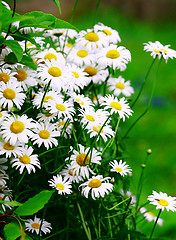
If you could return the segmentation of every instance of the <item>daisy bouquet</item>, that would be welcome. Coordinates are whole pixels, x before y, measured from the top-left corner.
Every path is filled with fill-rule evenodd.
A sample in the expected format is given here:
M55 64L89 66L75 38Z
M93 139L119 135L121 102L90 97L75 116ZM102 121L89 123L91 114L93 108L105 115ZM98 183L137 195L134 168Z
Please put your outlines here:
M90 29L79 31L69 23L57 19L52 15L36 12L28 13L21 17L10 9L6 3L2 1L1 5L4 15L11 19L3 25L1 34L0 63L0 156L0 210L2 239L66 239L72 238L93 239L125 239L130 235L132 239L139 239L145 236L137 230L135 222L138 217L148 218L147 209L139 211L139 200L142 186L139 184L137 197L132 195L129 191L129 184L132 171L125 158L120 125L133 116L133 111L129 103L134 90L129 80L125 80L122 75L131 59L131 52L125 47L120 45L121 39L117 31L100 23L96 24ZM175 211L175 200L165 194L148 197L157 208ZM163 55L166 60L170 57L175 57L175 52L169 52L169 48L165 51L157 44L158 48L152 56ZM153 46L150 42L150 46L145 45L145 50L150 51ZM151 152L147 152L148 157ZM151 221L157 219L153 217Z

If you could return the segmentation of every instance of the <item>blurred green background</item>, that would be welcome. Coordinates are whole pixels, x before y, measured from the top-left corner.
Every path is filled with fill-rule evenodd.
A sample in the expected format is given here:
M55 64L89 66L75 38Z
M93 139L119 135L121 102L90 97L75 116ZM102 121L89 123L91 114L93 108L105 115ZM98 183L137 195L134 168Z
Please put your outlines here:
M153 190L165 192L169 195L176 196L176 100L176 59L170 60L166 64L163 60L159 69L158 78L152 105L149 111L137 124L131 131L128 138L124 141L127 151L125 155L129 156L125 159L133 170L133 174L130 188L134 195L141 171L141 165L145 158L147 149L152 149L152 153L148 160L145 172L145 180L141 199L141 203L144 203ZM172 49L176 49L176 18L175 13L176 5L176 1L172 0L138 0L100 1L100 3L96 19L95 18L96 6L98 1L84 0L78 2L73 21L73 24L79 29L91 28L96 22L101 22L119 31L122 41L120 45L124 46L130 50L132 55L132 62L128 64L127 70L121 74L126 80L130 80L135 90L135 95L131 97L134 99L138 92L148 70L153 60L149 53L143 52L143 43L159 40L163 45L170 44ZM33 1L17 0L17 11L22 13L36 10L51 13L60 18L69 22L73 7L76 1L68 0L60 1L61 5L62 14L60 15L58 10L51 0ZM156 61L153 69L146 84L141 97L134 107L134 115L121 126L122 137L127 130L135 120L145 109L148 103L157 67L159 61ZM168 212L166 210L160 215L164 219L164 223L162 227L157 226L154 236L158 239L176 239L176 213ZM147 223L143 222L137 226L149 236L154 223Z

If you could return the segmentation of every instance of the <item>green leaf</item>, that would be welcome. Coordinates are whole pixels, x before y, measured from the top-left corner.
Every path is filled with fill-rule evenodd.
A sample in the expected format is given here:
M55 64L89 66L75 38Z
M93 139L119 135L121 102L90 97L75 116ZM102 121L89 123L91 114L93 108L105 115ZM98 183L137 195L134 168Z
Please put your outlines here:
M12 201L10 202L9 200L9 202L1 200L0 203L1 204L8 204L10 206L21 206L22 204L16 201Z
M20 62L22 60L23 54L23 50L18 42L14 40L5 40L4 43L6 45L11 49L17 58L18 61Z
M5 224L4 231L5 239L8 240L15 240L19 237L21 236L21 230L20 225L16 222L12 222L8 224L6 226Z
M53 1L57 6L59 10L59 11L61 15L61 9L59 0L53 0Z
M16 56L13 52L9 53L5 58L5 62L9 64L14 64L18 62L18 60Z
M37 43L36 42L34 38L33 38L28 34L22 34L18 32L15 32L17 33L13 34L14 39L18 41L21 41L26 40L30 42L39 48L40 48L40 45Z
M14 212L16 214L20 216L25 216L32 215L36 213L41 209L42 209L47 202L48 202L52 195L55 190L51 191L45 190L36 195L32 198L28 199L23 205L17 208Z
M21 61L19 62L33 69L34 70L38 69L37 68L37 67L34 63L31 57L26 55L23 55L23 57Z
M0 45L1 47L4 43L5 39L1 34L0 36Z

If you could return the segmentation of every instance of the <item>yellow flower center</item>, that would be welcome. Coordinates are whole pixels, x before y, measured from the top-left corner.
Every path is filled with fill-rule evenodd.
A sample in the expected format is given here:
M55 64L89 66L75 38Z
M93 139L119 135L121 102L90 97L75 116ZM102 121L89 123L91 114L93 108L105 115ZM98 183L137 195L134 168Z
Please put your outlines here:
M165 53L169 52L165 49L161 49L161 51L163 51Z
M40 229L40 224L38 223L33 223L32 222L31 227L36 229Z
M158 200L157 200L160 205L164 206L168 206L170 204L164 199L160 199Z
M70 176L73 176L73 170L74 172L74 176L76 176L76 172L78 172L76 170L74 171L75 168L71 169L70 169L68 173L69 173Z
M4 81L2 82L7 83L9 81L10 77L7 73L0 73L0 81Z
M50 133L46 130L41 130L39 133L40 138L44 139L48 139L50 137Z
M72 76L76 77L74 78L79 78L79 74L76 72L72 71Z
M52 113L48 113L44 115L47 117L49 117L53 115Z
M62 75L62 71L57 67L50 67L48 70L48 72L51 76L56 77L60 77Z
M155 53L160 53L160 50L158 50L154 49Z
M107 58L116 59L116 58L120 57L120 53L116 50L109 50L106 55Z
M14 76L16 77L19 82L20 80L20 82L25 80L27 78L27 74L26 71L22 70L17 70L17 74Z
M104 33L107 35L112 35L111 31L107 29L104 29L103 32Z
M53 100L53 97L49 96L45 96L43 102L48 102L48 98L49 99Z
M98 179L94 179L90 181L88 185L90 188L99 188L102 184L102 182Z
M100 131L101 127L101 126L98 125L98 130L97 127L93 126L93 130L97 132L98 134L100 132L101 133L103 133L103 129L102 128L101 132Z
M126 87L125 86L123 83L120 82L115 84L116 88L118 88L122 90Z
M29 47L35 45L30 42L28 43L27 43L26 47Z
M3 91L3 95L6 99L13 100L16 96L16 95L15 91L9 88L8 88Z
M82 58L86 57L88 54L89 53L85 50L80 50L77 52L77 56L81 57Z
M84 70L84 72L88 73L90 75L88 76L93 76L97 74L97 70L93 67L89 66L90 67L86 67Z
M0 118L3 116L1 112L0 113Z
M114 169L118 172L122 172L122 168L117 167Z
M65 111L66 110L65 106L61 104L57 104L56 107L59 111Z
M57 56L56 58L55 54L51 53L47 53L44 57L45 61L46 60L52 61L50 60L53 59L57 60Z
M70 48L74 46L70 43L66 43L68 44L66 44L64 45Z
M99 40L99 38L97 34L93 32L89 32L91 33L87 33L85 37L85 39L91 42L95 42Z
M117 102L111 102L110 105L117 110L121 110L122 109L121 105Z
M19 161L24 164L29 164L31 161L30 157L26 155L21 156L19 157Z
M14 150L15 146L12 145L8 142L4 144L3 147L5 150Z
M57 185L56 183L56 188L58 188L60 190L64 190L64 185L60 183L58 183Z
M88 155L87 158L85 153L83 153L79 154L76 158L76 162L81 166L87 166L84 164L88 164L90 160L90 158ZM86 156L86 160L85 158Z
M63 122L58 123L59 128L60 126L64 126L66 122L65 121L61 121Z
M91 115L86 115L87 120L91 121L95 121L95 118Z
M75 99L77 102L78 103L81 105L84 105L84 102L79 99Z
M14 122L10 125L10 129L12 133L18 134L22 132L23 132L23 131L25 127L24 123L20 121L16 121Z
M150 212L146 212L149 214L153 217L155 217L155 214L149 211Z

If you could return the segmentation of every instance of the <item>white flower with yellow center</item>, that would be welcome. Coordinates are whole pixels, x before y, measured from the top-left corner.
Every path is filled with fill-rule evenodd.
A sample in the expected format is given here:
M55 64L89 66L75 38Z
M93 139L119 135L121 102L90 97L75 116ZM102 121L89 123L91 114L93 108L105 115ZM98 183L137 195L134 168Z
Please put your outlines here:
M105 48L102 49L100 53L97 54L97 61L98 65L99 65L105 68L106 67L108 66L113 68L114 70L116 69L120 69L120 71L124 71L126 69L126 65L130 60L131 62L131 54L129 50L122 46L118 47L115 45L111 44L109 47Z
M126 198L132 197L131 198L131 200L130 205L134 207L135 207L136 200L136 196L134 194L133 196L131 191L126 191L125 193L123 189L119 189L121 190L119 191L122 195L123 196Z
M38 63L42 63L46 61L47 60L51 62L52 59L59 62L62 61L63 61L63 56L62 54L57 52L55 49L51 48L47 49L44 49L44 50L40 52L35 55L35 58L39 60L37 60ZM65 62L65 59L64 60Z
M9 179L8 175L3 173L1 174L0 172L0 190L1 190L7 187L6 184L7 184L5 179Z
M71 194L72 192L71 188L72 188L71 182L67 180L69 179L67 178L62 179L64 178L61 175L57 174L55 177L54 175L52 180L51 178L48 182L49 182L49 186L53 188L57 188L56 189L60 195Z
M121 39L118 32L115 30L109 27L104 25L105 24L99 23L95 25L94 24L94 29L96 32L99 31L103 33L106 37L106 39L107 39L109 43L118 44L116 43L121 42Z
M119 96L122 93L124 96L129 97L134 93L134 91L133 87L130 86L130 81L126 81L125 83L125 79L120 76L118 78L114 78L110 77L107 82L107 84L109 87L109 91L113 91L113 93L115 96Z
M0 123L5 119L10 116L8 111L4 111L0 109Z
M25 66L19 65L18 65L16 69L14 70L16 70L16 74L14 75L16 79L22 88L26 91L27 91L29 87L37 85L37 83L36 72L33 70Z
M94 29L88 29L85 31L83 30L78 33L76 41L75 40L76 44L77 45L81 47L85 47L91 51L91 50L96 51L98 49L102 49L100 48L108 46L109 42L106 39L105 35L101 32L96 32L92 30Z
M72 122L71 124L68 118L62 118L64 119L59 119L56 123L56 130L57 128L60 133L60 136L64 136L66 138L71 137L72 129Z
M21 154L22 153L21 150L22 152L21 148L21 144L19 144L18 140L15 145L12 145L8 142L3 141L5 140L1 140L0 143L0 155L6 154L4 155L8 158L13 156L16 157L16 156Z
M154 195L149 195L147 199L148 200L150 201L150 204L156 205L156 209L161 209L163 211L165 208L168 212L170 210L174 212L175 210L176 212L176 197L173 197L169 196L165 193L159 192L158 194L156 191L152 191L152 194Z
M110 177L105 177L104 179L102 175L96 175L98 176L94 176L84 183L79 186L79 188L83 188L81 192L87 199L90 191L91 195L91 197L95 200L100 197L104 198L105 194L107 194L113 190L113 184L109 183L109 181Z
M26 220L25 224L26 226L25 230L30 232L31 231L33 233L39 234L40 230L41 231L41 235L40 233L41 236L43 231L44 234L50 233L52 228L50 223L46 221L44 220L46 219L43 219L37 218L35 215L34 220L30 219Z
M5 84L9 82L10 81L16 81L16 78L13 76L17 73L16 72L12 72L10 69L6 68L5 67L4 65L0 71L0 82L4 82Z
M95 55L92 54L87 48L79 47L80 48L76 47L73 47L69 53L68 54L66 60L69 63L76 64L76 65L81 67L85 65L88 65L97 60L95 60Z
M103 68L105 67L100 66L93 62L89 65L84 66L84 72L88 73L87 74L87 79L88 77L89 81L94 81L92 82L96 84L100 84L104 83L109 74L109 73L108 69Z
M153 221L156 222L157 217L153 212L149 211L147 211L147 209L143 207L141 208L140 209L141 214L143 214L143 215L148 222L149 222ZM163 219L159 218L158 217L157 224L161 226L163 225Z
M72 119L72 115L74 114L75 110L74 110L72 101L69 100L65 101L60 97L56 97L58 98L53 101L48 100L48 105L46 109L52 114L56 114L58 117L59 118L65 117L66 118Z
M51 61L47 60L46 59L45 64L41 64L39 65L37 70L38 72L38 76L41 80L41 84L45 84L44 85L48 84L51 79L50 88L52 88L54 90L59 91L61 90L64 84L65 78L68 77L68 74L66 70L65 69L65 60L63 57L62 61L59 62L54 60L55 59L51 59Z
M125 163L127 162L123 162L121 159L118 163L117 160L112 160L114 161L110 161L109 165L112 167L110 171L113 172L119 173L120 175L124 177L125 175L130 174L132 173L132 169L128 167L130 166Z
M95 112L94 108L90 107L84 109L80 109L80 114L77 116L81 117L81 122L84 126L87 125L88 125L88 128L97 124L98 124L104 120L106 120L105 118L101 119L99 114L96 113L98 112Z
M129 118L129 116L131 116L133 112L124 97L123 97L118 100L117 97L111 96L112 95L108 95L104 97L102 97L102 101L101 105L105 106L104 110L105 109L106 110L110 109L110 114L117 113L120 115L118 116L124 120L122 121L125 121L125 117Z
M99 134L98 139L97 137L97 141L101 138L99 137L103 138L103 139L105 143L108 139L109 138L113 137L114 135L114 131L112 130L110 125L105 125L102 129L102 124L97 124L99 125L91 126L91 128L90 128L87 126L86 128L88 129L88 133L90 133L90 138L95 137Z
M46 149L52 148L53 145L56 146L58 145L58 142L56 138L57 137L61 134L59 132L55 130L56 128L55 124L47 123L48 122L44 123L40 122L41 123L36 123L36 127L34 130L33 128L34 134L31 140L33 141L33 144L37 144L40 147L43 143Z
M67 164L64 169L60 172L60 176L61 174L64 178L64 179L68 180L67 179L71 182L75 182L78 183L84 180L83 179L81 176L80 176L76 174L76 170L72 168L73 167L69 164Z
M26 168L27 171L29 175L32 172L34 172L35 174L36 168L41 168L40 163L38 159L38 155L36 154L32 154L34 150L32 147L24 146L23 146L21 155L18 156L18 157L11 160L12 167L13 167L19 170L19 171L21 175Z
M26 97L27 96L23 93L22 92L23 90L17 82L12 81L8 82L6 84L3 82L0 83L0 106L4 107L3 108L7 107L9 111L14 106L15 106L19 109L21 109L21 107L23 104Z
M93 164L101 164L101 153L99 152L95 149L93 148L90 152L90 148L85 148L83 145L79 144L78 145L79 151L75 150L73 150L72 154L70 157L70 164L71 166L74 170L77 176L80 176L84 178L89 178L89 172L92 174L94 174L90 167L92 167ZM68 160L68 159L69 158L65 159ZM72 152L72 147L71 150Z
M38 122L44 122L42 123L53 122L55 120L56 116L57 115L48 112L46 113L38 113L38 114L36 118L38 119Z
M82 94L80 94L72 93L71 96L75 103L79 104L80 107L84 109L84 108L88 108L92 107L93 103L91 102L90 98L86 97Z
M31 129L35 128L35 123L31 120L33 119L28 118L26 115L18 116L13 115L1 123L1 133L4 140L14 146L17 142L18 140L20 144L21 143L27 143L29 140L33 135L33 133Z
M174 59L172 58L176 58L176 51L169 48L171 46L169 45L165 45L165 46L160 43L159 41L154 42L150 42L150 40L148 43L144 43L145 47L144 45L144 50L148 52L151 52L151 56L154 58L158 57L159 60L161 57L161 56L165 59L166 63L169 58Z

